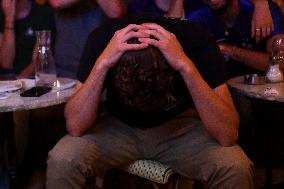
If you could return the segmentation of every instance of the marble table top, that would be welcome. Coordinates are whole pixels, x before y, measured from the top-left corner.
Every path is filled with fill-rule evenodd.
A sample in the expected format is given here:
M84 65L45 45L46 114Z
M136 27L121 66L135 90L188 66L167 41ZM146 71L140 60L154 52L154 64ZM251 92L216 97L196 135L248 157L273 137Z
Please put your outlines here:
M233 78L228 81L227 84L242 94L246 95L247 96L261 99L266 100L282 102L284 103L284 82L272 83L268 83L257 85L245 84L244 82L244 78L243 76L239 76L234 78Z
M1 99L0 102L0 112L9 112L23 110L27 110L46 107L63 103L65 103L70 96L72 95L76 81L76 80L65 78L58 78L58 82L59 81L68 87L63 87L54 87L51 92L49 92L39 97L21 97L20 94L24 89L14 92L12 95L5 99Z

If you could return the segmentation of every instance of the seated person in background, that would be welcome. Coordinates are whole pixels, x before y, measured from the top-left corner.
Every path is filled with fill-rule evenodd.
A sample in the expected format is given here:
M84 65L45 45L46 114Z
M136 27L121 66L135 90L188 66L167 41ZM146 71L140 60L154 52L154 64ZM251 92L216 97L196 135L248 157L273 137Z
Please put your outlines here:
M245 4L249 4L253 3L254 9L252 18L251 22L251 26L252 36L256 36L256 40L259 40L269 35L273 32L274 29L273 22L267 2L269 0L240 0L241 2ZM185 0L185 8L186 18L190 18L191 13L202 7L206 6L206 4L201 0ZM255 34L255 28L262 28L264 32L259 33Z
M143 0L145 1L137 0L132 0L128 5L128 12L130 15L140 13L148 13L174 18L183 18L185 13L184 12L184 0Z
M251 162L237 144L239 119L226 84L225 70L222 56L215 41L203 29L196 25L183 20L148 16L144 16L110 21L90 34L81 61L78 74L78 83L74 93L66 105L65 114L69 134L61 139L49 154L47 173L47 188L83 188L86 182L86 178L92 176L103 177L105 172L111 168L122 168L139 159L151 159L159 161L169 166L183 177L200 180L211 188L253 188ZM100 100L105 86L107 90L107 98L106 102L109 113L98 115ZM137 37L138 43L132 41Z
M54 55L57 73L57 75L63 77L76 78L77 69L79 64L81 55L87 38L90 32L101 25L107 18L117 18L123 16L126 12L126 6L122 0L95 0L97 1L89 0L49 0L49 2L56 11L55 19L57 36L55 44L55 51Z
M134 14L141 13L145 12L155 14L162 16L177 18L189 18L192 12L206 5L200 0L142 0L144 1L138 0L131 0L128 6L128 10L129 14ZM267 2L267 0L241 0L244 4L253 3L255 8L253 12L252 25L251 23L252 36L256 35L256 39L259 40L269 35L274 30L273 21L269 9ZM271 28L267 32L263 32L255 34L255 28L261 28L266 30L266 28Z
M253 6L250 4L246 4L238 0L204 0L208 7L203 8L192 13L189 19L192 21L202 24L208 31L212 33L219 44L220 49L226 60L226 63L230 77L252 73L262 73L266 71L270 62L270 56L273 39L283 34L284 30L284 20L278 6L272 2L268 1L274 23L274 32L267 37L260 40L258 37L261 33L268 33L272 30L269 28L255 28L255 37L258 39L254 39L251 30L251 23L253 11ZM281 65L282 70L284 70L284 65Z
M34 74L34 63L32 63L32 56L36 40L35 31L38 30L54 30L54 14L52 9L47 6L41 6L35 3L31 0L2 0L2 9L0 13L0 74L9 74L21 76L30 76Z

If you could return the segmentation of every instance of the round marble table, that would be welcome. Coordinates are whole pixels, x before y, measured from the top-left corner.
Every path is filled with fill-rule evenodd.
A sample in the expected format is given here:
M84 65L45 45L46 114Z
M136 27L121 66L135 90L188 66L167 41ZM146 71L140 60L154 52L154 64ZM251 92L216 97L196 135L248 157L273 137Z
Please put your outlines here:
M20 93L25 90L32 87L33 81L31 82L23 83L23 88L9 95L9 97L5 99L0 99L0 111L3 115L3 123L0 124L0 188L14 188L14 181L16 177L16 153L14 133L13 112L23 110L28 110L47 107L61 104L66 102L68 98L72 95L76 81L76 80L65 78L58 78L56 84L51 91L39 97L21 97Z
M283 102L284 104L284 82L272 83L268 83L257 85L244 84L244 78L243 76L239 76L234 78L233 78L228 81L228 85L242 94L250 97L257 98L265 100Z
M227 83L232 89L245 96L253 98L259 99L258 103L266 106L257 106L260 107L265 107L265 111L264 115L258 117L261 121L259 122L263 124L266 134L265 137L265 149L266 169L265 188L270 188L272 183L272 151L271 142L273 137L272 130L278 127L282 127L284 123L275 122L274 114L272 110L279 106L283 108L284 104L284 82L272 83L266 83L258 85L244 84L244 76L239 76L229 80ZM277 112L277 114L282 114L281 112ZM282 182L280 186L284 185Z
M0 112L8 112L33 109L46 107L61 104L67 101L67 100L71 95L73 91L76 81L72 79L64 78L58 78L57 83L65 83L59 87L53 87L52 91L43 95L39 97L21 97L20 95L21 91L16 92L6 99L0 100ZM23 88L24 91L28 88Z

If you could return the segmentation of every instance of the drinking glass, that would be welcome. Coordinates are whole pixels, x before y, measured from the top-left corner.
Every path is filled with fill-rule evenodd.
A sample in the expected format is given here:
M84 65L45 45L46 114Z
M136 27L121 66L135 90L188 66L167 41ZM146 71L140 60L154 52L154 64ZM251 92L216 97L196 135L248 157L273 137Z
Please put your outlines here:
M271 64L270 62L270 64L268 70L266 74L266 78L271 82L278 82L283 81L283 74L279 66L280 66L280 64L284 62L284 37L278 37L280 38L276 38L272 43Z
M51 42L51 31L47 30L42 30L40 31L36 31L36 43L33 58L33 60L35 64L35 85L38 87L53 87L56 80L56 72L54 60L52 52L50 48Z
M272 59L272 63L274 63L279 64L284 62L284 35L283 37L279 37L275 39L272 43L272 53L271 57Z

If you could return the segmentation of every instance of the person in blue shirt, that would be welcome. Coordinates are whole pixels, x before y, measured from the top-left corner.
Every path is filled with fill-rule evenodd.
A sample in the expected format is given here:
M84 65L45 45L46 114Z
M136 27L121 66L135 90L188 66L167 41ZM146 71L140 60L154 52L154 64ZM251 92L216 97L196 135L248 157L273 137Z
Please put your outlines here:
M238 0L204 0L208 7L203 8L193 13L190 17L191 22L192 21L198 22L210 31L219 43L219 47L225 59L229 77L233 77L241 75L253 73L264 74L268 68L270 61L270 57L272 42L276 37L283 36L284 26L284 20L278 6L270 1L268 2L274 23L274 31L268 37L261 39L256 37L266 32L267 28L253 28L256 30L251 32L253 13L254 9L252 5ZM232 91L233 99L238 111L240 118L240 135L238 143L245 148L246 153L250 151L250 145L255 142L255 134L249 133L256 128L259 128L258 117L258 109L267 109L267 107L240 94ZM273 110L279 115L283 115L283 110L277 108L277 110ZM281 65L283 72L284 68L283 65ZM254 138L252 143L251 138Z
M141 13L145 12L167 17L176 18L189 18L192 12L207 5L204 2L199 0L142 0L144 1L138 0L130 0L130 3L128 3L128 14L134 14ZM252 3L255 8L253 12L252 22L251 26L252 34L254 37L255 35L257 40L264 38L269 35L274 29L272 18L268 7L267 0L240 0L247 5ZM255 28L261 28L264 32L259 33L255 33Z
M204 26L208 31L212 33L219 45L220 50L224 56L227 63L228 72L230 77L252 73L261 73L267 70L270 60L270 53L273 39L283 34L284 30L284 19L278 6L272 2L268 1L274 24L274 31L267 37L262 39L258 38L259 34L269 32L264 30L268 28L255 28L255 37L251 30L252 26L252 20L254 8L252 4L237 0L204 0L203 2L207 4L207 7L202 8L192 13L189 19L190 21L197 22ZM281 69L284 69L283 64Z
M55 50L54 54L57 76L61 77L76 78L77 69L79 64L82 51L83 51L84 45L90 32L95 28L99 27L103 22L109 18L118 18L123 16L126 12L126 6L122 0L111 0L107 1L103 0L98 0L94 1L90 0L85 1L79 0L49 0L50 5L55 9L55 20L57 36L55 43Z

